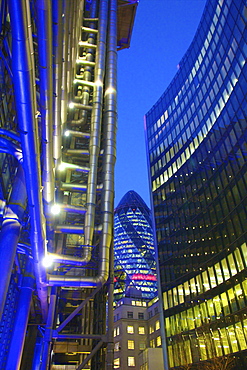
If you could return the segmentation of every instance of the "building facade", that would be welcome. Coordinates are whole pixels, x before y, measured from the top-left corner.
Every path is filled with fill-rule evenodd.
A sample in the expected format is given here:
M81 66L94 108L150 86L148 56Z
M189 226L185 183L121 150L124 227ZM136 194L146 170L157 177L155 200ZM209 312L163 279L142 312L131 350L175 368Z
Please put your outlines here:
M152 367L148 367L148 355L151 349L156 355L157 370L162 370L164 367L162 353L160 352L161 348L160 320L158 304L158 298L156 297L148 302L139 298L124 298L117 302L114 312L114 368L124 370L138 370L140 369L145 370L152 369Z
M112 285L109 281L113 274L114 167L116 155L117 99L117 51L129 47L137 4L137 0L57 0L31 1L0 0L1 17L0 78L0 231L0 368L4 370L30 369L34 370L57 369L113 369L113 294Z
M157 296L157 284L156 263L152 223L151 212L141 197L134 191L128 191L120 201L114 212L114 302L118 301L124 297L134 297L141 298L148 301Z
M169 364L170 368L191 363L196 363L233 354L238 360L237 369L246 368L245 351L247 347L247 310L246 259L247 255L246 234L246 191L247 185L246 136L247 101L246 97L247 77L246 60L247 56L246 35L247 11L246 2L241 0L208 0L199 27L192 43L179 65L178 71L171 83L159 100L145 116L145 125L152 203L155 220L164 311Z

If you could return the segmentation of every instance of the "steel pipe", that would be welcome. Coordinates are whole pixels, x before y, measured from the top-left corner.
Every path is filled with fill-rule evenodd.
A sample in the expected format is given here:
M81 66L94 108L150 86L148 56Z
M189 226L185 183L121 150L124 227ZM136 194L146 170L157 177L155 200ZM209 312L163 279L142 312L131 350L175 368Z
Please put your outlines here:
M25 209L26 205L26 188L23 169L19 166L8 205L5 209L2 225L0 237L0 269L1 273L0 292L0 318L1 318L3 311L13 266L21 229L21 224Z
M12 66L13 74L13 79L16 101L16 109L20 132L23 154L23 162L27 187L28 202L31 225L30 239L32 244L37 291L41 304L43 317L46 317L47 311L47 298L46 271L40 262L44 256L46 247L45 240L45 223L43 214L42 199L41 173L40 166L40 157L38 141L38 132L36 116L37 109L36 104L36 92L34 86L34 75L32 54L30 34L29 30L32 26L26 22L30 17L30 10L24 1L8 0L9 10L12 28L12 55L15 62Z
M51 0L39 0L36 2L37 14L37 25L38 47L39 68L40 90L40 108L41 116L42 138L42 174L43 196L45 214L47 221L51 222L49 210L50 205L54 202L54 172L53 149L53 76L52 53L52 21L51 6L52 8Z
M109 31L107 55L107 69L105 95L105 111L104 120L105 124L104 139L103 174L102 207L102 232L100 240L100 262L97 276L83 276L83 277L64 275L49 275L48 278L49 285L77 287L86 287L91 288L101 286L107 281L109 273L110 253L110 248L112 240L113 228L113 209L114 187L114 170L116 151L116 122L117 118L116 95L116 75L117 53L116 49L117 5L116 0L112 1L110 11ZM107 5L109 1L105 0L100 2L101 9Z

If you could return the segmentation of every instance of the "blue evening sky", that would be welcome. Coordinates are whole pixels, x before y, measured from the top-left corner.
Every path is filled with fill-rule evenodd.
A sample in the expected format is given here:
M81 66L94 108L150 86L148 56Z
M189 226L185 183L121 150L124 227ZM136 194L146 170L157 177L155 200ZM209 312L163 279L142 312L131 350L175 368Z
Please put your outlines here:
M177 66L188 48L194 36L202 15L206 0L140 0L137 11L132 36L130 48L118 52L118 123L117 146L117 159L115 177L115 207L128 190L135 190L150 207L150 201L144 132L144 115L149 111L165 90L177 72Z

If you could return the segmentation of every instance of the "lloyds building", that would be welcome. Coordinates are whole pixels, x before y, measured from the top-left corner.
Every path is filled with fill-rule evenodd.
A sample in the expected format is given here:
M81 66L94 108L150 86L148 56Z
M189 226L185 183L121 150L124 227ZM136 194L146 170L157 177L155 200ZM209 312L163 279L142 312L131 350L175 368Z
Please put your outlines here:
M0 215L0 369L5 370L46 370L113 369L113 229L114 167L116 155L117 87L117 51L129 47L137 4L137 0L0 0Z
M227 361L227 357L235 357L237 361L236 369L246 369L247 329L247 247L246 243L247 143L247 70L246 66L247 50L247 8L245 0L208 0L196 34L187 52L179 64L179 68L173 80L158 101L145 116L145 126L153 213L155 220L165 327L168 358L170 368L204 361L215 362L216 358Z

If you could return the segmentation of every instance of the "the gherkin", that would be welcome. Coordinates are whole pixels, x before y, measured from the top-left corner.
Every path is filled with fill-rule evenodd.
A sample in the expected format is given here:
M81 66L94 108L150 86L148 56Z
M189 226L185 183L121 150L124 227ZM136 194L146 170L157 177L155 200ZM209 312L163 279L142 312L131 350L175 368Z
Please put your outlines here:
M114 292L115 301L119 300L123 297L137 297L145 300L149 300L153 298L157 295L157 285L156 264L151 212L141 197L135 191L131 190L125 194L114 211L114 271L115 275Z

